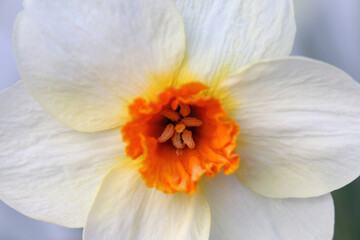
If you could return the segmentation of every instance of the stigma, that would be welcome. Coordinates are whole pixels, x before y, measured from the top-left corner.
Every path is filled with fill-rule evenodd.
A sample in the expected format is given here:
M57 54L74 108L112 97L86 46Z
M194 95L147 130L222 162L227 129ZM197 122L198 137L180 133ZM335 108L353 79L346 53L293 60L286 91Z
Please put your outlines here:
M156 140L160 143L164 143L170 140L176 150L176 154L180 155L184 152L181 150L186 147L190 149L194 149L196 145L194 140L192 134L191 128L195 127L199 127L203 125L203 122L195 117L188 116L191 114L191 107L187 104L180 104L179 108L175 111L171 109L166 108L161 111L160 114L161 115L168 119L169 122L162 133Z

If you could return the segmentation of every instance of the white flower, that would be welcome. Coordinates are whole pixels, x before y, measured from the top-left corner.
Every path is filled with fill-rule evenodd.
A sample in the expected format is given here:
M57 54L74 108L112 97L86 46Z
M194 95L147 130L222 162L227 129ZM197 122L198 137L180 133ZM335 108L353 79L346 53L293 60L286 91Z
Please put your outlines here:
M14 39L17 61L23 80L0 94L0 198L15 209L31 217L69 227L84 227L84 239L176 239L332 239L334 214L330 192L347 184L360 175L360 88L349 76L332 66L304 58L285 57L291 52L295 31L292 2L285 0L86 0L24 0L25 9L18 17L15 28Z

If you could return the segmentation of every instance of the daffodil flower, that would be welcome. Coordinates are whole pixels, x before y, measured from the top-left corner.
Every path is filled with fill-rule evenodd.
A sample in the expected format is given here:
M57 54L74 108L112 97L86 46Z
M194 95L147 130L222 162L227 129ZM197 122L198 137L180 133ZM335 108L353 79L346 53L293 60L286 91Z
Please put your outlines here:
M25 0L23 12L18 16L14 33L15 53L23 81L0 93L0 199L29 217L69 227L84 227L84 239L195 240L216 239L331 239L333 233L334 211L330 192L347 184L360 175L360 87L345 73L327 64L300 57L289 57L295 34L295 27L292 2L287 0L62 0Z

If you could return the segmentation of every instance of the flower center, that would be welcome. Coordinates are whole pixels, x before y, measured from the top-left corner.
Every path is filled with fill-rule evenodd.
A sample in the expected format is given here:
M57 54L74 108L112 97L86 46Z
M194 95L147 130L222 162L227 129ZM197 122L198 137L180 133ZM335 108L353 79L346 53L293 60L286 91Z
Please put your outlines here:
M196 145L194 140L192 134L191 128L196 127L202 126L203 122L195 117L190 117L191 109L189 105L182 102L177 109L178 110L173 110L169 108L166 108L161 111L160 114L167 118L170 122L166 126L160 137L156 140L160 143L164 143L171 139L171 141L176 150L176 155L182 155L183 151L181 150L187 147L190 149L194 149Z
M142 164L139 170L148 187L154 187L166 193L173 193L179 191L184 191L188 194L195 192L197 183L203 175L211 177L223 169L225 174L233 174L238 167L240 157L234 151L236 144L236 137L239 132L239 128L233 120L229 118L218 100L212 97L205 97L200 93L208 87L198 83L185 84L180 88L169 88L158 95L158 99L154 101L147 101L142 98L137 98L129 107L129 111L132 118L122 129L123 138L127 145L126 151L128 156L134 159L140 158Z

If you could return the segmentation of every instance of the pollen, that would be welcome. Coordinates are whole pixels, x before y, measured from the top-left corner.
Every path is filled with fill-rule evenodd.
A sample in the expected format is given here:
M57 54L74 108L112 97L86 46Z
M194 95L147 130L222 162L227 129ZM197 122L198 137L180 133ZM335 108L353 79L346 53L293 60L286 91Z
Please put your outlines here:
M162 133L158 139L157 139L159 143L163 143L167 141L171 138L172 143L176 150L177 155L182 154L182 151L178 151L186 147L187 146L190 150L195 148L195 142L192 136L191 130L185 128L196 127L200 127L203 123L202 121L194 117L188 117L191 113L191 107L187 104L181 103L179 108L179 112L169 109L164 109L159 113L164 116L168 119L168 120L172 122L167 125Z
M205 175L211 177L222 171L226 174L233 174L239 166L240 157L235 152L236 138L240 130L236 123L231 119L223 109L219 100L213 97L209 97L202 94L203 90L208 89L205 85L198 83L189 83L178 88L170 87L158 95L157 99L150 101L140 97L135 100L129 107L129 112L132 118L122 129L123 140L127 143L126 151L128 156L141 161L140 174L148 187L153 187L166 193L174 193L183 190L187 195L196 192L197 182Z

